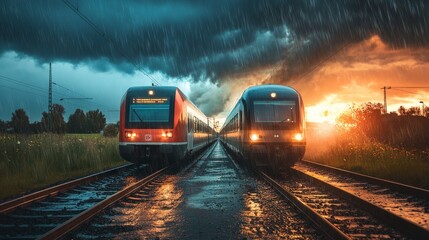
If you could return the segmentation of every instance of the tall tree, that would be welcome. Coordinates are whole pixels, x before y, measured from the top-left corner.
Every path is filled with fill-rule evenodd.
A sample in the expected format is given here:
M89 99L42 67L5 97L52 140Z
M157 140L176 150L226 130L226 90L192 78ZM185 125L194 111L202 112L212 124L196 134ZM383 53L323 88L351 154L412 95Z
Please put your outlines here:
M106 124L106 120L104 114L98 109L94 111L88 111L86 114L88 127L88 131L91 133L99 133L104 128Z
M65 133L66 131L66 124L64 120L63 114L65 113L65 110L63 106L58 104L53 104L53 108L52 115L50 113L44 112L42 114L42 118L41 122L44 127L45 131L57 133Z
M20 108L21 109L17 109L12 115L11 123L15 133L29 133L30 126L29 119L29 118L24 109Z
M401 106L400 106L398 110L399 115L404 116L406 115L406 111L405 107Z
M81 109L76 109L74 113L69 116L69 119L67 123L67 131L70 133L86 133L88 132L87 123L87 118L84 111Z
M37 121L34 122L30 124L30 129L31 133L36 133L36 134L44 132L44 128L42 123Z

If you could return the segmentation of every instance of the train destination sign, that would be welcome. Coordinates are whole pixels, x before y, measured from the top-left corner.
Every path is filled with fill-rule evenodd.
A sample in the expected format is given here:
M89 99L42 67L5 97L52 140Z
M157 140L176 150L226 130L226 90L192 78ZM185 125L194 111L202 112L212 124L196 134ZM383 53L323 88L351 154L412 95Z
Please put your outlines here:
M161 104L168 103L168 98L133 98L132 101L133 104Z

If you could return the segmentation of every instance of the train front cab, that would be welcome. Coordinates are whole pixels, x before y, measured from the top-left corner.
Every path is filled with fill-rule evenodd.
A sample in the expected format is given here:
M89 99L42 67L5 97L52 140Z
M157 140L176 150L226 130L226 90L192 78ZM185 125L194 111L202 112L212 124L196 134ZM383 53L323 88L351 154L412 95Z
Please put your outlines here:
M261 91L247 94L244 98L245 105L247 105L247 126L243 134L243 153L250 162L252 166L270 166L275 169L290 167L303 158L305 151L305 128L304 109L302 100L299 94L294 90L290 88L285 89L267 88Z
M141 163L150 164L156 168L166 165L169 162L178 162L181 158L185 156L187 150L186 121L186 115L183 111L187 107L183 107L184 103L184 99L177 88L173 87L136 87L128 90L122 101L121 106L120 132L119 134L120 144L119 146L120 154L125 160L136 163Z

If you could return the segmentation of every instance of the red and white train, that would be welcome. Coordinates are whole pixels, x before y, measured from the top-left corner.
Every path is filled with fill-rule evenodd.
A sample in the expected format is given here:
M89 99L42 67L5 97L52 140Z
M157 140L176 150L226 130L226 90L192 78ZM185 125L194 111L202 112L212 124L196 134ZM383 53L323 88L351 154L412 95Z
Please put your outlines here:
M306 134L304 104L300 95L295 89L286 86L276 85L260 85L251 87L245 90L235 106L227 118L220 132L221 139L225 146L235 152L251 164L252 167L262 166L269 166L276 171L281 168L292 166L297 161L302 159L305 151L306 139Z
M216 135L208 118L185 96L181 90L176 87L158 86L130 87L121 100L120 115L119 142L120 155L126 160L135 163L141 163L148 164L157 169L170 163L179 163L187 156L210 144L216 139Z

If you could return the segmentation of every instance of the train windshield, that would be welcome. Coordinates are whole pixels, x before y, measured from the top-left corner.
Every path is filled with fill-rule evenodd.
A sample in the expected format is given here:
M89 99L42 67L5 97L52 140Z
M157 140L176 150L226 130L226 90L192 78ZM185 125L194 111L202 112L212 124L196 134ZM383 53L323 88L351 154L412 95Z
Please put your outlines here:
M134 104L130 105L130 111L129 122L168 122L169 120L169 104L153 104L149 105L141 104Z
M296 123L296 105L295 101L287 100L275 100L277 101L269 100L262 100L258 101L254 101L254 122L257 123Z
M133 96L128 99L128 107L126 117L126 126L130 128L171 128L173 121L173 106L174 101L171 101L171 97L141 97Z

